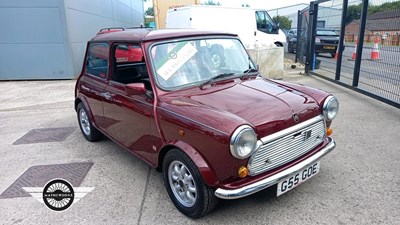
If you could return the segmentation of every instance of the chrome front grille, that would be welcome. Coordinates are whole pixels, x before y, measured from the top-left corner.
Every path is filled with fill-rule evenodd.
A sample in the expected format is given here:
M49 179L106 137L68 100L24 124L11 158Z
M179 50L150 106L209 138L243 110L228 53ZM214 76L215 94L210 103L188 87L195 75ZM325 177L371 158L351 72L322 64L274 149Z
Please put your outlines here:
M305 154L314 148L324 140L326 127L322 116L318 116L287 129L268 136L261 139L263 144L254 152L249 161L248 166L251 175L253 176L280 166L285 164Z

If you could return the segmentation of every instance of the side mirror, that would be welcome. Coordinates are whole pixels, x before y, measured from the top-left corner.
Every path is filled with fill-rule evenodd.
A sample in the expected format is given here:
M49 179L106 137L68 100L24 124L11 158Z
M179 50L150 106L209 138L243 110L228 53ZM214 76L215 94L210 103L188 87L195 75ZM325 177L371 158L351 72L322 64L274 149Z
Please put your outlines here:
M273 25L273 29L275 32L279 32L279 24L280 26L279 22Z
M146 94L146 88L144 83L131 83L126 85L126 93L128 96L131 95Z

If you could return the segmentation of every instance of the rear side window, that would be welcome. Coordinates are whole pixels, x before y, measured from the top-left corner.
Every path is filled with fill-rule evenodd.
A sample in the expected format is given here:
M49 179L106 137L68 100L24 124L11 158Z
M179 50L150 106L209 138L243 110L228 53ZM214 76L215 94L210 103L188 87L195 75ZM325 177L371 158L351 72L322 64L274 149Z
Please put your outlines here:
M109 48L108 44L104 43L90 43L88 53L86 61L86 68L85 72L88 74L98 77L102 78L106 78L108 74L108 66L109 52Z

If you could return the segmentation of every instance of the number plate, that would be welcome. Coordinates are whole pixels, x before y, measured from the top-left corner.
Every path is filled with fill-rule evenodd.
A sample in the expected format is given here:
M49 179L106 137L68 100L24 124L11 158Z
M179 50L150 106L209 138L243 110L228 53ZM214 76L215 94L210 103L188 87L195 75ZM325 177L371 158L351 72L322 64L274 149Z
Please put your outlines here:
M300 170L296 173L286 179L279 182L277 188L277 196L279 196L287 192L296 187L302 183L315 175L319 172L320 166L320 162L316 162Z
M322 48L327 49L335 49L335 46L325 46Z

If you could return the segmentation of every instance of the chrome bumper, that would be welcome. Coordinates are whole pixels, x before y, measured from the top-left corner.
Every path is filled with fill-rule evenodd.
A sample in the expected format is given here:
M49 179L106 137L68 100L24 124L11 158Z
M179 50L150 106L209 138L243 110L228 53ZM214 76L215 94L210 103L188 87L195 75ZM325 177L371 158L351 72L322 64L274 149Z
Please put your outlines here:
M308 165L313 163L321 159L325 155L332 151L336 146L335 141L328 136L329 142L326 146L316 153L305 160L289 168L263 180L257 182L238 189L225 189L219 188L215 191L215 195L219 198L224 199L235 199L244 197L250 195L267 188L275 184L289 176L297 172Z

